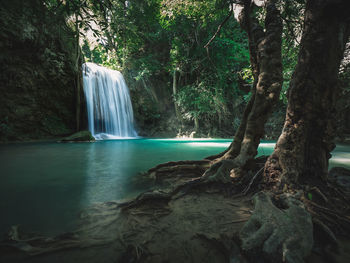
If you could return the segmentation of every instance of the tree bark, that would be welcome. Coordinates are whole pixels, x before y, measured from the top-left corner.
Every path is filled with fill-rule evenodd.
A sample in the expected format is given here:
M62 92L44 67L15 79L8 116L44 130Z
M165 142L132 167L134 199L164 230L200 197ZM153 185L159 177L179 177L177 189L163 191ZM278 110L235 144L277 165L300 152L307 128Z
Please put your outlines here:
M226 151L216 157L213 163L217 163L224 160L233 160L235 167L243 167L256 156L259 143L264 134L264 126L271 111L273 106L278 99L282 84L281 40L282 32L282 23L279 11L275 5L275 0L267 1L266 6L265 31L260 25L258 21L253 15L251 1L247 0L239 19L242 28L247 32L248 36L251 66L254 78L254 82L252 88L252 95L245 109L240 126L235 135L234 140ZM213 159L213 157L208 157L208 159Z
M176 75L177 71L175 68L173 71L173 98L174 102L175 112L177 119L181 124L182 122L182 121L180 113L179 108L175 100L175 98L177 94L177 78L176 80L177 73Z
M195 115L194 118L194 123L195 127L194 128L197 133L199 130L199 120L197 115Z
M333 142L334 130L333 122L336 97L338 93L338 74L340 62L342 58L346 41L349 35L349 22L350 4L348 0L309 0L306 5L304 20L304 29L299 53L298 62L291 81L288 93L288 104L283 131L278 140L274 151L266 163L264 174L266 183L274 187L280 188L308 181L313 177L319 179L326 179L328 172L328 161L335 146Z
M75 17L75 21L76 39L76 64L75 62L76 70L76 131L80 131L80 126L81 110L80 112L81 106L81 81L82 77L80 65L80 48L79 39L80 41L79 35L79 31L78 16L76 13Z
M267 12L265 22L265 36L258 42L257 49L257 61L259 68L259 72L256 89L255 100L247 121L247 125L241 146L240 154L237 157L242 165L247 161L254 158L257 154L257 149L261 139L264 134L264 126L270 113L271 113L273 106L278 100L282 85L283 80L282 75L281 49L282 39L282 24L279 11L276 7L273 1L267 1ZM252 32L256 29L252 28Z

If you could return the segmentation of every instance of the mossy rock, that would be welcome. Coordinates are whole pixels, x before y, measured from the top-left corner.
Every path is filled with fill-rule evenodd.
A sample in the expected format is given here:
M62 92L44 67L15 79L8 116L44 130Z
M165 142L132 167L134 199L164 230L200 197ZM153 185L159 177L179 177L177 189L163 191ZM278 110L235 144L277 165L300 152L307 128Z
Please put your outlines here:
M18 0L12 0L0 5L0 45L1 49L0 64L5 66L1 68L0 81L0 94L0 141L43 140L61 137L75 132L77 125L77 98L76 80L80 76L76 66L77 56L75 34L66 22L64 15L59 12L54 14L39 0L24 1ZM81 104L81 127L85 127L84 123L87 119L84 112L84 108ZM80 103L84 104L84 99L82 98ZM83 98L83 93L79 94Z
M62 139L61 142L74 142L91 141L95 141L95 139L92 135L90 131L80 131L78 132L73 134L69 136Z

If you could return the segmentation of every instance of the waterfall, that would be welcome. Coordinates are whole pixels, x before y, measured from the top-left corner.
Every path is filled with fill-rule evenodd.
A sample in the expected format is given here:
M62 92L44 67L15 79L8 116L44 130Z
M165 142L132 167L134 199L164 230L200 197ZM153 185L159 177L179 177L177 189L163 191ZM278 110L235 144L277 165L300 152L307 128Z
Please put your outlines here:
M118 71L108 69L93 63L83 63L83 80L84 92L87 104L88 121L89 129L93 136L97 139L113 139L137 137L137 133L134 129L133 120L133 111L128 88L122 74Z

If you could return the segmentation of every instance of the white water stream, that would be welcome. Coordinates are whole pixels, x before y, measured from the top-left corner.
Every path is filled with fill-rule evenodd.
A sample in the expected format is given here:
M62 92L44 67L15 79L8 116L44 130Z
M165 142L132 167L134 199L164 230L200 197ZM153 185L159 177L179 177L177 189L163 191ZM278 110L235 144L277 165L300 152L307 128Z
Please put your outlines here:
M137 137L137 133L134 129L134 124L133 111L128 88L122 74L118 71L112 70L93 63L83 63L83 72L84 92L87 104L88 120L89 130L96 139L108 139L131 138Z

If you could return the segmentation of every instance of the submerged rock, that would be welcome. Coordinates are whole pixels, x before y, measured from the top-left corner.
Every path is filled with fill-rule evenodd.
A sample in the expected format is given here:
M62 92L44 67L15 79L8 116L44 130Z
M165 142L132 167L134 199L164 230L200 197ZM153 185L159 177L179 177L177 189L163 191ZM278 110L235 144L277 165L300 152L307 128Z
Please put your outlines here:
M60 142L74 142L91 141L95 141L95 139L92 135L90 131L80 131L78 132L73 134L60 140Z

